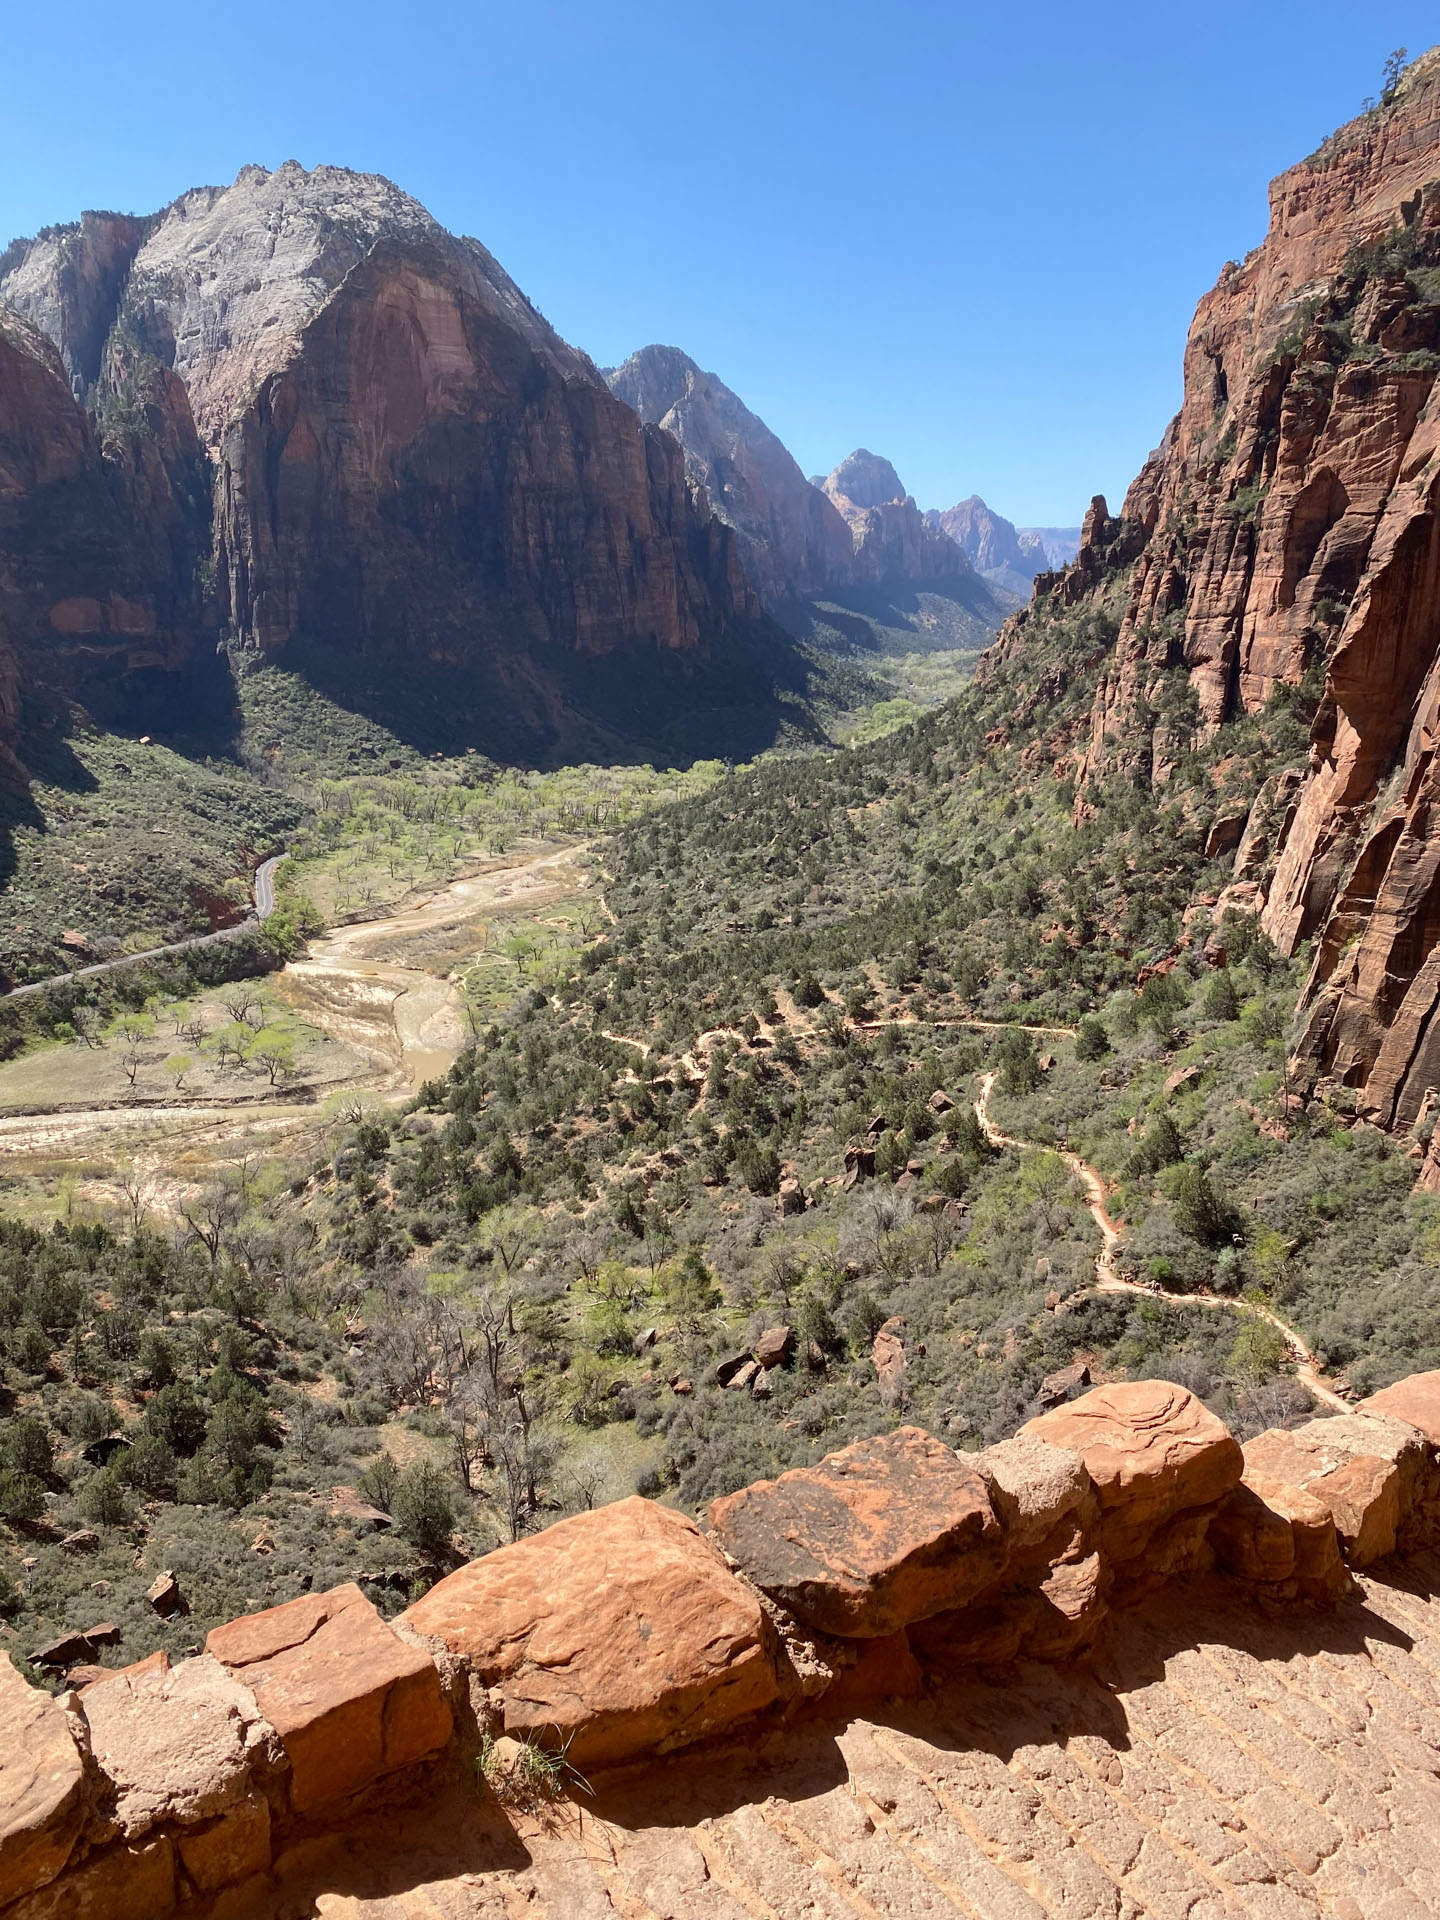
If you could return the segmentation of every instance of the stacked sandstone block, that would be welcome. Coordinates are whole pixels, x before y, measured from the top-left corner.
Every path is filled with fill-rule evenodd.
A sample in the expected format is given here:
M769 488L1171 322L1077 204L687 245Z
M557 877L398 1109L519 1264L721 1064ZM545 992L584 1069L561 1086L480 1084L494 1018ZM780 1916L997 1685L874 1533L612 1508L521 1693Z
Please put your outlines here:
M353 1585L295 1601L215 1630L203 1655L170 1668L162 1655L57 1699L31 1689L0 1656L0 1920L126 1920L179 1913L235 1920L263 1903L288 1847L354 1818L386 1786L411 1786L461 1729L559 1744L583 1770L642 1762L768 1716L842 1712L923 1686L926 1672L992 1671L1020 1658L1065 1662L1083 1653L1111 1608L1165 1584L1217 1573L1273 1606L1337 1599L1360 1570L1393 1553L1440 1542L1440 1372L1399 1382L1350 1414L1260 1436L1243 1448L1191 1393L1164 1381L1104 1386L1029 1423L1015 1438L978 1454L957 1454L917 1428L904 1427L713 1503L707 1532L678 1512L635 1498L571 1519L459 1569L388 1626Z

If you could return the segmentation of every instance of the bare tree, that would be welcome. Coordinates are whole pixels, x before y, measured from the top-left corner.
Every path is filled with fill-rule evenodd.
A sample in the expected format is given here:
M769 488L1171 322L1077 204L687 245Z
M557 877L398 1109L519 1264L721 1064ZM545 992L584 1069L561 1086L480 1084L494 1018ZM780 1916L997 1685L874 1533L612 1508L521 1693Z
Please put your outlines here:
M253 1026L258 1024L253 1017L258 1011L263 1015L262 997L250 983L238 982L227 988L221 997L221 1003L234 1022Z
M182 1207L181 1215L192 1237L204 1247L208 1255L212 1278L218 1269L220 1257L230 1232L240 1218L241 1204L239 1195L224 1183L214 1182L203 1188L195 1200Z
M132 1163L127 1163L117 1172L116 1183L126 1203L130 1218L130 1227L132 1238L136 1236L145 1211L145 1204L150 1188L150 1180Z

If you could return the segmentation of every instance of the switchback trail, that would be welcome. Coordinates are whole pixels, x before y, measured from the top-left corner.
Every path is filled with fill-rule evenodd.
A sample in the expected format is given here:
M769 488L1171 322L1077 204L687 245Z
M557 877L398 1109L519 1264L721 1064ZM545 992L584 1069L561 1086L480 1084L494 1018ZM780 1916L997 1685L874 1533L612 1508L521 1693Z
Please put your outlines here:
M1234 1311L1259 1317L1280 1333L1295 1363L1295 1376L1316 1400L1339 1412L1351 1411L1350 1404L1326 1381L1317 1355L1298 1333L1269 1308L1255 1302L1233 1300L1210 1294L1171 1293L1154 1283L1145 1285L1120 1278L1114 1267L1123 1232L1107 1212L1105 1184L1099 1172L1071 1150L1060 1148L1049 1149L1003 1132L989 1117L988 1103L997 1075L993 1070L982 1075L979 1096L973 1108L978 1122L991 1144L1026 1150L1054 1151L1063 1159L1085 1188L1088 1209L1102 1237L1102 1247L1095 1264L1096 1278L1095 1292L1132 1294L1147 1299L1163 1299L1178 1306Z

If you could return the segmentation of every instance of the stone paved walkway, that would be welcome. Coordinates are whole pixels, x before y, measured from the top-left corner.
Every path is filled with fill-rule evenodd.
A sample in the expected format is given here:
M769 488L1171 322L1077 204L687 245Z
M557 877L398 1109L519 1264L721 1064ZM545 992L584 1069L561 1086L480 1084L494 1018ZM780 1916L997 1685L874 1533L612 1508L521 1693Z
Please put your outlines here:
M474 1796L384 1823L319 1860L311 1880L293 1879L273 1914L344 1920L806 1920L1183 1920L1420 1920L1440 1914L1440 1558L1389 1569L1338 1611L1267 1618L1224 1599L1168 1598L1122 1617L1089 1672L1023 1667L1012 1685L956 1683L925 1702L842 1724L815 1723L768 1735L753 1746L661 1763L641 1775L602 1782L594 1798L541 1819L501 1816Z

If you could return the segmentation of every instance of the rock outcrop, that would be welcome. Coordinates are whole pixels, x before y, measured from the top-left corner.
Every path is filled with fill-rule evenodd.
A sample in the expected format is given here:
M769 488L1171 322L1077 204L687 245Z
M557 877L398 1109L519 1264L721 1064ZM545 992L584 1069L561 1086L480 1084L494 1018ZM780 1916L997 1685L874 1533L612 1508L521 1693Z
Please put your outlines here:
M1101 1512L1100 1541L1109 1560L1119 1569L1143 1562L1166 1525L1182 1517L1211 1510L1232 1491L1242 1475L1242 1451L1224 1426L1191 1392L1162 1380L1103 1386L1037 1417L1021 1429L1021 1436L1076 1450L1095 1489Z
M709 1517L712 1533L729 1558L746 1576L808 1627L844 1638L880 1638L968 1600L995 1576L991 1549L1001 1537L984 1480L966 1460L915 1427L902 1427L892 1434L855 1443L809 1469L797 1469L713 1502Z
M1097 612L1099 685L1077 760L1080 778L1120 763L1162 783L1196 733L1151 704L1165 671L1187 672L1202 735L1292 686L1317 702L1308 764L1293 769L1240 841L1238 878L1257 888L1264 929L1286 953L1314 939L1304 1030L1290 1086L1350 1087L1359 1115L1391 1130L1415 1128L1440 1082L1440 786L1433 744L1440 693L1440 48L1415 61L1386 98L1272 183L1268 237L1201 300L1186 344L1184 404L1115 516L1097 499L1072 568L1037 580L1039 613L1088 604ZM1000 639L1001 656L1026 645L1023 616ZM1423 1181L1440 1189L1440 1146L1423 1165Z
M0 297L8 317L0 358L0 439L31 443L43 470L33 475L5 458L9 491L54 545L72 524L76 484L102 480L142 562L164 560L171 598L126 586L135 563L103 591L73 554L29 620L34 633L74 636L76 651L100 645L173 668L179 631L208 631L271 654L301 637L354 663L488 672L517 708L541 717L576 695L573 681L615 656L697 656L749 631L761 616L731 533L689 484L679 448L613 396L589 361L562 341L479 243L450 236L411 198L379 177L288 163L273 173L247 166L230 188L199 188L144 221L97 214L9 251ZM83 394L95 435L67 391ZM53 355L36 354L35 332L52 342Z
M772 607L852 581L853 543L846 523L831 500L809 482L780 440L715 374L706 372L677 348L652 345L633 354L623 365L604 371L611 390L645 422L671 434L683 450L687 475L704 492L712 509L736 534L742 562L761 599Z
M78 1840L84 1820L84 1767L62 1710L48 1695L31 1688L16 1672L8 1654L0 1653L0 1907L50 1882L60 1873Z
M401 1616L401 1626L446 1648L490 1694L505 1734L556 1740L579 1767L611 1764L718 1733L772 1703L778 1695L773 1632L756 1594L731 1575L713 1546L685 1516L635 1497L564 1522L449 1574Z
M886 582L937 583L961 579L974 571L953 538L928 522L905 490L890 461L859 448L818 483L848 524L854 541L853 576L856 581L877 584Z
M317 1596L307 1596L216 1629L207 1637L207 1653L253 1693L261 1713L277 1735L290 1764L290 1804L300 1813L342 1799L377 1778L410 1765L447 1743L452 1722L432 1660L391 1632L357 1585L351 1584Z

